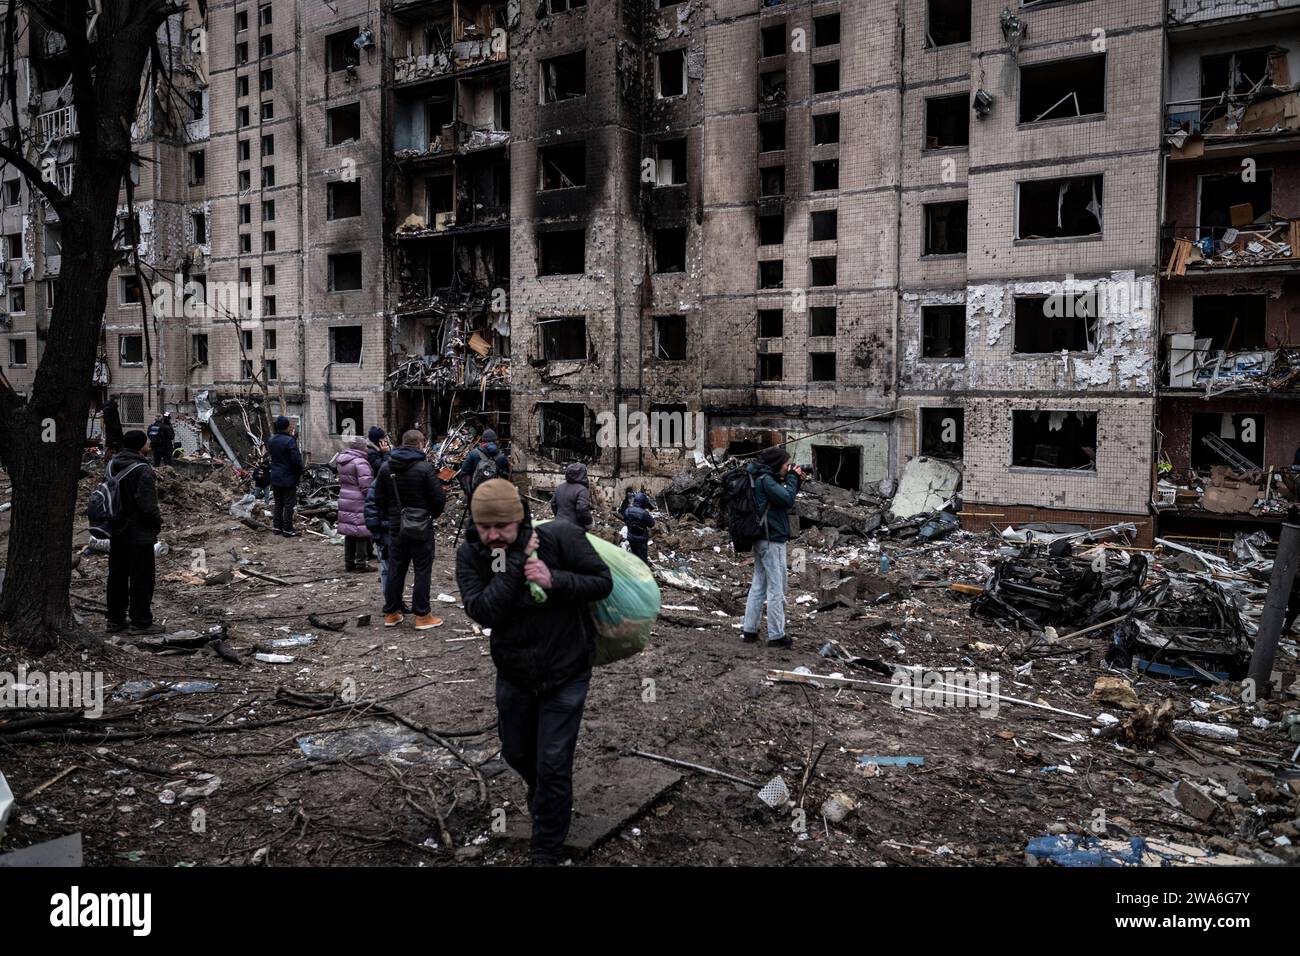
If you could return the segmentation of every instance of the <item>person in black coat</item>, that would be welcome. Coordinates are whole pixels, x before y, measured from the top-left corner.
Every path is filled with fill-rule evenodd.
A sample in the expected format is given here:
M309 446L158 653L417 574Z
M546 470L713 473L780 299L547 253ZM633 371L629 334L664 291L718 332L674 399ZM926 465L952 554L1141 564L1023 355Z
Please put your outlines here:
M276 434L268 441L267 446L270 462L272 493L274 497L273 514L273 533L289 537L297 536L294 526L294 508L297 497L297 487L304 468L303 462L291 421L285 416L279 416L275 422Z
M114 453L122 448L124 433L121 422L118 404L115 398L109 397L102 407L103 428L106 453Z
M503 760L524 778L532 821L531 861L536 865L558 865L572 816L572 766L595 653L595 637L587 605L607 597L613 588L612 574L580 528L568 522L552 521L535 528L515 486L501 478L480 484L471 502L472 525L456 554L457 581L467 616L490 630L490 651L497 670L496 699ZM546 600L539 604L530 593L530 582L545 591Z
M412 429L404 433L402 445L392 451L374 481L376 507L388 524L388 565L385 589L384 625L390 627L403 623L402 598L408 568L414 563L414 577L411 607L416 616L415 629L426 630L442 622L432 615L430 604L431 571L434 554L434 521L442 514L445 507L445 493L437 473L423 449L425 437L420 431ZM410 540L401 535L403 509L422 509L430 515L430 527L423 540Z
M568 521L586 530L590 529L594 523L589 482L586 465L575 461L567 466L565 472L565 482L556 488L551 501L552 509L557 519Z
M171 424L171 416L168 412L156 418L155 422L150 426L147 437L152 453L154 468L171 461L175 439L175 434Z
M626 525L629 550L649 567L648 546L650 529L655 526L655 519L650 512L651 504L649 496L642 492L637 492L630 500L626 500L620 511Z
M133 429L123 435L123 446L106 465L106 475L118 478L123 525L111 536L106 587L107 629L110 633L125 630L129 625L132 633L155 634L164 630L153 622L151 604L155 583L155 563L154 546L162 524L157 495L155 474L144 455L147 439L145 432Z

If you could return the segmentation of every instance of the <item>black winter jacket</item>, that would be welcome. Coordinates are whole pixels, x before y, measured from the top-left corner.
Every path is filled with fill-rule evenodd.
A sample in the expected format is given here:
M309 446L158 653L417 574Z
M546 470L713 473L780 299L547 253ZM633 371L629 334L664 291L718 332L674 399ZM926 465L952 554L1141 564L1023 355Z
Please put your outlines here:
M126 475L120 479L119 489L125 525L113 535L115 540L122 540L131 545L153 545L162 526L161 516L157 497L155 473L147 460L137 452L122 449L113 455L106 468L106 474L115 476ZM127 474L132 465L139 465Z
M271 484L276 487L296 487L304 468L296 437L286 432L278 432L267 441L271 472Z
M580 528L565 521L551 521L537 527L539 557L550 569L553 583L545 603L538 605L531 598L523 570L527 556L523 550L533 530L525 502L525 516L514 544L505 551L505 570L493 571L494 552L481 543L476 529L470 525L456 555L457 581L468 617L491 630L490 641L491 655L501 677L513 684L539 692L565 684L590 670L594 659L595 639L587 605L608 597L613 587L612 574Z
M551 501L552 509L557 519L568 521L584 529L590 529L594 522L592 514L591 501L586 465L579 463L571 463L566 468L566 482L557 487Z
M402 446L393 450L374 481L376 504L381 514L385 515L390 534L395 534L400 527L400 513L403 508L425 508L435 520L442 514L445 506L445 494L435 469L422 450Z

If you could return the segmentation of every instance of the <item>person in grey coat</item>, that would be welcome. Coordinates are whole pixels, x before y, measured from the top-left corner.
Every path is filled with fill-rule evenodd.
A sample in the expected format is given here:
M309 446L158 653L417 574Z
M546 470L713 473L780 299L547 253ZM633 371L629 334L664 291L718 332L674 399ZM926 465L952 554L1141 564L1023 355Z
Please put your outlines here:
M557 519L568 521L585 530L589 530L594 524L591 506L591 497L586 466L576 462L568 465L565 472L565 483L556 488L551 501L552 510Z

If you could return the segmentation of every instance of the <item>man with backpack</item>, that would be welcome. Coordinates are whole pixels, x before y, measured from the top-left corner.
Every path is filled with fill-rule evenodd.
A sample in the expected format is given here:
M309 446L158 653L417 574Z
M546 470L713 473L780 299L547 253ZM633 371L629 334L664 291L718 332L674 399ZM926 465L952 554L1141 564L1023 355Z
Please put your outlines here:
M267 443L270 465L272 491L274 496L273 513L273 532L286 537L296 537L298 533L294 529L294 508L297 498L297 488L304 466L290 419L282 415L275 420L276 434L271 437Z
M162 415L157 417L148 430L148 441L152 450L153 466L157 467L164 463L172 461L175 436L171 423L171 412L166 412Z
M649 496L643 492L637 492L634 496L625 500L619 512L625 523L630 552L641 559L646 565L650 565L648 557L648 545L650 530L655 524L655 519L650 512L651 504Z
M123 434L123 449L117 452L105 467L105 481L92 495L88 510L92 526L110 535L107 581L107 632L121 632L129 627L133 634L161 634L164 629L153 622L151 604L155 583L155 561L154 548L161 525L154 472L143 454L148 439L144 431L132 430Z
M402 600L408 568L414 563L412 609L416 616L415 630L425 630L438 626L442 621L432 615L430 604L431 573L434 556L434 520L442 514L445 506L445 494L436 471L424 451L425 435L413 429L403 433L401 446L393 450L374 481L376 507L386 518L388 527L389 563L385 588L384 626L393 627L403 623Z
M501 452L497 443L497 435L493 429L486 429L481 435L479 447L472 450L465 458L458 472L457 480L468 502L477 487L485 481L495 477L508 478L510 470L507 456Z
M502 757L527 784L527 804L532 820L531 859L533 865L559 865L572 816L572 771L577 739L595 657L595 635L587 606L608 597L613 588L612 574L582 530L569 522L551 521L535 528L517 489L507 480L493 479L478 487L471 503L472 524L456 554L456 577L467 616L490 630L490 651L497 670L496 699ZM545 600L538 602L529 585L541 587Z
M746 543L752 547L754 563L753 577L742 624L742 640L747 643L757 643L759 622L765 599L767 606L767 647L791 647L792 641L785 633L785 592L787 577L786 543L790 536L789 512L793 507L804 474L800 468L790 464L789 455L782 447L772 447L760 452L757 460L746 465L743 478L729 476L727 489L732 505L732 531L737 550L746 550ZM745 501L742 496L751 493L753 503Z

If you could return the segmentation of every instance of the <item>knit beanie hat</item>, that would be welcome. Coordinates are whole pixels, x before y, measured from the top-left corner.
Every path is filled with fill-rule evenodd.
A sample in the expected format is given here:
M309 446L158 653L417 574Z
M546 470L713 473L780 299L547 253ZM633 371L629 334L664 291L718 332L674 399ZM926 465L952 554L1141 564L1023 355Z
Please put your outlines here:
M760 463L767 466L773 470L777 470L788 460L790 456L783 447L772 447L763 450L757 457Z
M471 515L475 524L484 525L503 524L522 520L524 516L523 504L518 491L512 483L504 479L497 478L486 481L474 490L471 502Z
M369 441L375 444L386 437L386 433L383 428L376 426L372 426L369 430L368 435Z

